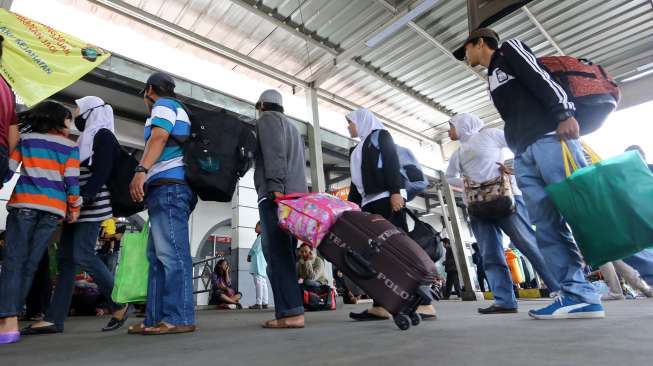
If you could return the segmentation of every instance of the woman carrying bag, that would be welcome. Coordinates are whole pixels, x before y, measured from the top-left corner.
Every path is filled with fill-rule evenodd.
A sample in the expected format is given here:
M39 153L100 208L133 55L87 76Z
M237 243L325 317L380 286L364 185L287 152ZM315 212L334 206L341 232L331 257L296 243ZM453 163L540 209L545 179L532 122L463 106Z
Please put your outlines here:
M366 212L380 215L402 230L409 232L404 208L407 195L405 190L396 146L390 134L371 111L361 108L347 114L348 129L351 137L360 139L360 143L352 150L350 158L351 184L348 200L357 204ZM374 303L372 308L359 313L350 313L350 318L358 321L385 320L391 318L390 312ZM418 310L423 319L435 319L435 311L432 305L421 306Z
M477 309L480 314L516 313L518 304L513 290L510 272L504 254L502 232L508 236L519 250L526 255L551 292L557 292L561 287L547 266L537 245L534 232L520 192L508 169L503 166L504 159L503 151L507 146L503 131L491 128L483 128L483 122L475 116L468 114L458 114L451 119L449 135L451 140L460 142L461 146L450 158L446 175L448 183L452 186L465 189L466 201L471 218L471 226L480 249L484 269L490 288L496 300L490 307Z

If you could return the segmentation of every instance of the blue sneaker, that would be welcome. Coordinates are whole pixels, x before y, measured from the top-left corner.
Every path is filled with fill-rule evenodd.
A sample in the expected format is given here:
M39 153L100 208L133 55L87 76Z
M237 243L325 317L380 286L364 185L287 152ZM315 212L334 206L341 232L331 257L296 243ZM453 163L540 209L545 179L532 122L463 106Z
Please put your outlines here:
M592 304L575 301L567 297L559 296L554 299L553 303L543 308L529 311L529 316L535 319L541 320L560 319L583 319L604 318L605 314L604 307L600 304Z

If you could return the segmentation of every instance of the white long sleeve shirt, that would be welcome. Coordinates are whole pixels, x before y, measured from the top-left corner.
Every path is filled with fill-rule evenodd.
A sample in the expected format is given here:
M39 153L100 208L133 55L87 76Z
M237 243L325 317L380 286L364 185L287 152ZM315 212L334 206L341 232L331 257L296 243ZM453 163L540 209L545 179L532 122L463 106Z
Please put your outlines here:
M481 183L499 177L501 174L498 163L504 163L505 159L504 153L507 145L503 131L495 128L485 128L470 137L450 158L446 174L446 177L449 184L455 187L464 188L463 177L467 177L475 182ZM510 176L514 195L521 195L521 192L517 186L514 176Z

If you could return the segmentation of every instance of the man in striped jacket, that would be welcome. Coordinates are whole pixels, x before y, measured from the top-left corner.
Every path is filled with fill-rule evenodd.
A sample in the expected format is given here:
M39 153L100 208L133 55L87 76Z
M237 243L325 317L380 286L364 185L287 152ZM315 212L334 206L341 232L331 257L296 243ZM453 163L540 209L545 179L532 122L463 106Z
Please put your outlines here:
M487 68L489 89L493 102L505 123L505 135L508 146L515 154L515 170L518 185L527 204L530 217L536 228L536 238L545 260L561 285L560 295L548 306L528 313L536 319L601 318L605 316L599 295L585 278L582 268L583 262L572 234L562 216L547 195L545 186L565 179L565 172L560 141L565 140L577 162L582 166L586 164L579 138L579 125L575 117L575 106L563 88L552 79L539 63L531 49L519 40L508 40L499 46L499 36L492 29L483 28L472 31L463 45L453 53L460 60L466 60L471 67L480 65Z

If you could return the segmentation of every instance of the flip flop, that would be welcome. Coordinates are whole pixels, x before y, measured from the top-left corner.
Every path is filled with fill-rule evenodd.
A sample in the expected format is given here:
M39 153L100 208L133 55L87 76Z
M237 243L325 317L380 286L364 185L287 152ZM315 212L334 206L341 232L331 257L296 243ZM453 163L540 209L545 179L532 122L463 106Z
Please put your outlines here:
M155 335L176 334L195 332L196 328L194 325L181 325L177 326L173 325L169 325L165 323L161 323L155 327L151 328L147 328L143 330L142 335Z
M349 315L350 318L357 321L377 321L388 320L389 318L378 316L369 312L370 311L366 310L364 312L358 313L351 312Z
M10 332L0 333L0 344L9 344L18 342L20 339L20 335L21 335L19 331L14 331Z
M305 327L304 325L300 325L282 324L279 319L275 319L273 320L269 320L262 324L262 327L268 329L300 329Z
M128 328L128 334L143 334L145 327L143 323L135 323L137 324L130 325Z

